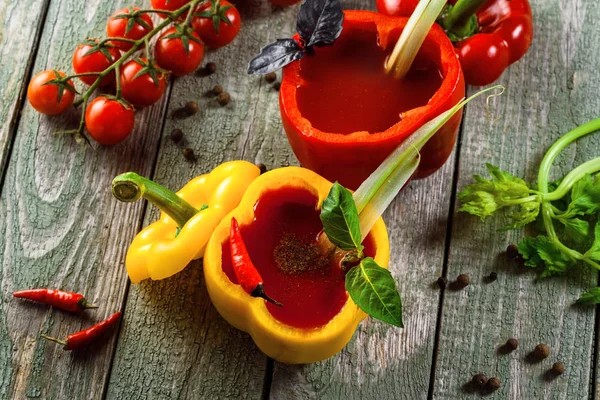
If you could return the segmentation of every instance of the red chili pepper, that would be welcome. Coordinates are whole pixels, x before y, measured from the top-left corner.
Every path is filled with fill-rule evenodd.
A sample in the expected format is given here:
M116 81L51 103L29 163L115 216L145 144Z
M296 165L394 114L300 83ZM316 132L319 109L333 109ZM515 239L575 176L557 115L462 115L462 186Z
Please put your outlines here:
M88 303L84 296L80 294L58 290L48 289L34 289L30 290L24 290L13 293L13 296L17 298L22 298L50 305L63 310L71 312L80 312L86 309L93 309L98 307Z
M121 312L116 312L107 319L87 329L69 335L64 341L42 334L40 336L48 340L50 340L63 345L65 350L69 350L82 349L88 347L93 342L101 337L119 322L122 314Z
M449 11L442 14L439 21L454 42L455 49L462 65L466 83L472 85L480 86L489 84L497 80L507 67L524 56L531 44L533 36L533 28L531 7L528 0L451 0L447 3L453 6ZM410 16L414 10L418 1L414 0L377 0L377 8L383 15ZM477 16L473 20L469 20L473 15Z
M230 231L230 244L232 264L235 274L242 288L249 294L254 297L260 297L276 305L281 307L282 304L268 296L264 291L264 287L263 280L261 276L251 260L245 244L241 235L240 229L236 219L232 217Z

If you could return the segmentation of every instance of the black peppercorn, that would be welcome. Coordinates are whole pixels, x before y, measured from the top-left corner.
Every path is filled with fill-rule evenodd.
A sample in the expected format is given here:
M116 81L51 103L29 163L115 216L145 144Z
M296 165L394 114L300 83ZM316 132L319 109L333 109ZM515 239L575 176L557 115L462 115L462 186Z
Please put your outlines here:
M439 277L437 280L437 284L440 289L444 289L446 286L448 282L448 279L445 277Z
M510 351L513 351L517 349L519 344L518 340L514 338L509 338L511 339L508 339L505 345L505 348Z
M215 95L218 95L222 93L223 91L223 87L221 85L217 85L212 89L212 93Z
M273 88L278 91L280 90L281 84L280 82L277 82L273 84Z
M538 360L542 360L547 358L550 354L550 350L548 346L545 344L538 344L535 348L533 352L534 357Z
M499 275L495 272L491 272L488 276L488 278L487 276L488 281L492 282L497 280L498 276Z
M277 77L277 76L275 72L272 72L268 73L264 76L265 79L268 83L272 83L276 81Z
M210 75L216 72L216 68L217 68L215 63L211 62L210 62L206 64L205 69L206 74Z
M510 244L507 248L506 250L507 258L511 260L512 260L516 259L519 255L519 250L517 245L515 244Z
M194 161L195 160L195 156L193 150L189 148L185 148L183 151L183 154L186 159L190 161Z
M557 375L562 375L565 371L565 367L563 363L561 362L555 362L553 365L551 370L552 372L553 373Z
M183 138L183 133L181 129L175 129L171 132L170 136L172 140L176 143L180 142Z
M223 106L228 105L231 99L230 95L226 92L222 92L217 96L217 100L220 105Z
M197 103L193 101L190 101L186 103L184 107L185 112L189 115L192 115L198 112L198 105Z
M488 380L486 385L486 389L490 391L495 391L500 388L501 384L501 382L499 378L493 377Z
M474 386L480 388L484 386L488 383L488 379L486 375L482 373L478 373L473 376L471 381Z
M263 174L267 171L267 169L266 165L262 163L258 163L257 166L260 170L260 173Z
M459 274L456 280L456 286L460 289L462 289L466 287L470 284L470 279L468 275L464 274Z

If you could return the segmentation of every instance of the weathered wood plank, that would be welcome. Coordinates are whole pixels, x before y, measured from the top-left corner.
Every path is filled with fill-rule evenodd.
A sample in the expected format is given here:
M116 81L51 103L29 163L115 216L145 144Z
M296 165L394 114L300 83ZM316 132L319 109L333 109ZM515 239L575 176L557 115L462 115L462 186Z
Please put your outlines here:
M128 319L121 333L108 389L108 398L128 399L141 398L226 398L257 399L261 397L267 358L257 349L248 335L229 326L212 307L204 286L201 262L193 262L185 271L167 280L131 285L126 308ZM199 112L188 120L167 119L163 133L159 157L154 175L155 180L176 190L193 177L209 171L220 163L233 159L245 159L254 162L263 162L270 168L295 162L281 128L278 104L278 92L259 77L251 77L246 74L247 61L265 44L294 30L295 10L274 8L266 1L256 0L249 2L239 2L243 25L238 38L230 46L207 53L205 60L217 63L217 73L208 77L188 76L175 80L169 107L169 115L192 99L199 104ZM181 128L185 134L185 146L192 148L198 157L197 163L189 163L182 155L183 146L174 144L168 136L173 128ZM227 107L220 107L214 98L205 94L218 83L232 96L232 102ZM148 224L158 217L155 207L149 207L144 223Z
M478 371L498 377L503 381L501 390L494 394L494 399L584 399L590 395L594 325L594 308L577 308L571 306L582 291L596 283L597 275L589 271L567 279L537 280L533 272L520 272L516 265L506 261L503 252L507 245L520 239L521 232L502 233L497 231L503 224L499 219L492 219L484 225L475 217L459 214L454 219L447 277L454 278L461 273L470 274L472 285L462 291L445 293L434 394L435 399L472 398L460 388ZM494 112L503 118L494 124L487 121L484 107L469 107L466 114L460 162L458 191L471 181L472 173L483 173L485 161L534 182L540 162L546 149L562 134L588 120L598 117L600 73L597 68L600 42L599 31L594 23L600 16L598 3L581 0L571 2L534 0L532 4L536 23L534 44L524 60L510 68L500 81L508 88ZM559 177L576 165L598 155L600 135L596 135L569 148L559 160L555 177ZM539 343L547 343L553 352L548 359L535 365L523 359ZM544 380L545 373L557 359L563 361L567 367L565 375L551 382ZM509 355L497 354L497 348L512 336L520 341L519 350ZM485 285L483 278L492 271L498 271L498 282Z
M0 117L0 180L3 175L10 145L18 117L18 112L27 87L25 80L33 60L33 54L38 42L41 31L41 25L48 6L49 0L11 1L6 0L0 4L0 67Z
M413 182L398 197L384 216L390 237L391 251L390 269L399 285L404 307L405 329L397 329L370 319L363 322L349 345L339 354L328 360L310 365L292 366L276 363L270 397L275 400L293 399L363 399L368 398L391 399L426 399L428 390L433 354L435 330L439 300L439 289L433 284L442 272L447 220L450 204L454 160L453 156L439 172L425 180ZM348 9L366 8L374 6L360 1L346 1L343 6Z
M23 110L0 199L0 279L2 290L0 305L0 366L1 398L87 399L102 397L116 341L116 335L94 351L79 353L64 352L61 347L38 338L40 331L59 338L89 326L121 308L125 293L127 278L122 262L129 239L139 227L143 206L119 207L110 194L111 178L125 170L134 170L148 175L154 162L164 107L160 104L137 115L138 128L130 139L117 146L90 148L78 145L69 137L54 134L56 130L77 123L75 114L52 119L39 115L28 104ZM102 35L107 18L113 11L126 5L126 1L98 0L82 2L78 0L58 0L51 3L34 67L35 71L51 68L70 69L71 57L78 41L89 35ZM12 291L34 287L57 287L86 293L90 300L101 307L95 311L88 311L81 317L16 300L11 297Z

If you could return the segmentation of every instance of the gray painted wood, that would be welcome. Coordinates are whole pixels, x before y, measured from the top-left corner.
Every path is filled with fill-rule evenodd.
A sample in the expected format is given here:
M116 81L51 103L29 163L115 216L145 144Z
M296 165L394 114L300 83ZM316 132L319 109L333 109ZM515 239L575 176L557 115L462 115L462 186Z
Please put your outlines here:
M594 326L594 308L578 308L571 305L583 290L596 284L597 273L589 271L574 274L568 279L561 278L538 280L533 272L522 272L516 265L505 260L503 252L509 243L518 241L522 236L521 232L497 233L502 224L500 219L491 219L484 225L474 217L458 214L453 223L448 271L449 278L465 273L470 275L472 284L463 291L445 293L434 394L435 399L465 399L474 397L460 388L477 372L499 377L503 383L501 389L493 395L493 399L583 399L590 396ZM501 78L508 91L496 103L492 111L503 119L493 124L486 119L485 108L469 107L466 114L460 161L458 190L472 181L471 174L484 172L484 162L490 162L530 181L535 181L539 164L546 149L563 133L598 116L599 102L596 94L599 88L600 74L598 70L600 38L594 22L600 15L598 3L580 0L571 2L534 0L532 6L536 22L534 44L525 58ZM599 156L600 134L571 146L561 157L555 170L558 177L583 161ZM540 363L528 363L524 357L539 343L547 343L551 349L551 357ZM563 361L567 369L565 375L553 381L544 380L545 372L558 360ZM516 337L520 342L519 349L510 355L499 354L496 349L510 337ZM487 284L482 279L492 271L498 271L498 282Z
M0 280L2 291L0 303L0 398L21 399L27 397L50 399L94 399L102 397L116 342L116 334L90 352L72 353L63 351L61 347L39 338L41 332L60 337L90 326L122 308L127 279L122 263L128 242L138 228L142 215L142 204L121 208L110 194L110 182L114 176L126 170L149 174L154 162L163 112L161 104L137 114L137 128L132 137L120 145L109 147L95 146L90 148L76 144L71 137L58 135L53 132L78 123L76 113L53 118L40 115L27 104L23 108L0 200ZM124 6L124 1L100 1L58 0L51 3L33 71L51 68L69 70L72 54L78 41L89 35L103 35L107 17L115 10ZM11 298L14 290L36 287L51 287L83 292L99 309L87 312L81 317Z
M18 116L18 112L27 87L25 81L27 74L33 60L33 54L40 34L43 17L47 9L49 0L15 1L3 1L0 5L0 135L0 178L3 173Z
M211 304L204 285L201 262L193 262L181 273L167 280L131 285L126 307L127 323L121 332L108 391L108 399L164 398L257 399L261 397L267 360L248 335L229 326L218 314ZM261 78L246 75L247 62L264 45L278 37L287 36L294 28L295 9L274 8L268 2L255 0L240 5L243 25L239 35L231 45L207 53L204 62L213 61L217 66L217 72L209 77L188 76L175 80L169 105L169 115L189 101L197 101L200 112L186 119L167 119L162 135L154 179L176 190L193 177L209 171L221 163L233 159L244 159L254 162L263 162L270 168L295 162L283 133L279 115L278 92ZM218 83L233 97L231 103L224 107L219 106L214 97L206 94ZM185 145L175 145L168 136L174 128L183 129L185 136ZM181 152L184 147L192 147L198 159L194 164L185 160ZM144 226L155 220L159 215L154 207L149 208L144 220Z
M400 194L384 215L390 237L391 255L389 267L399 286L404 306L404 329L400 329L369 319L362 323L350 344L339 354L323 362L301 366L292 366L276 363L272 385L271 398L275 400L296 399L363 399L367 398L390 399L423 399L427 397L433 355L435 331L440 291L434 283L442 272L447 220L450 204L455 157L451 157L442 169L427 179L413 182ZM344 3L345 8L369 8L375 6L359 1L349 1Z

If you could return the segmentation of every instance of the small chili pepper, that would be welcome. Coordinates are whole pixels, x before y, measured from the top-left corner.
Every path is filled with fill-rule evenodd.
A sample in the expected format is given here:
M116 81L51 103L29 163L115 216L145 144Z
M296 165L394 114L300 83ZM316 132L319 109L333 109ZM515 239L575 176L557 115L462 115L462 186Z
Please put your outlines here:
M93 342L100 338L119 322L122 314L121 312L116 312L105 320L91 327L67 336L66 340L60 340L43 334L39 336L43 338L63 345L65 350L69 350L82 349L88 347Z
M13 296L17 298L22 298L53 306L60 309L71 312L80 312L86 309L93 309L98 307L88 303L84 296L80 294L58 290L48 289L35 289L31 290L24 290L13 293Z
M477 387L481 387L485 386L488 382L488 379L486 375L482 373L477 373L479 374L475 374L472 378L472 384Z
M243 239L236 219L232 217L230 231L230 244L232 264L236 276L241 286L247 293L254 297L260 297L280 307L283 305L268 296L264 291L264 287L263 280L256 268L252 262Z
M562 375L565 371L565 367L563 363L561 362L555 362L552 367L551 372L555 374L556 375Z

